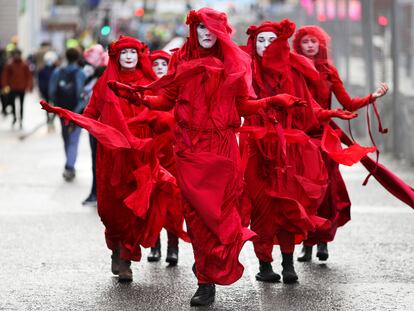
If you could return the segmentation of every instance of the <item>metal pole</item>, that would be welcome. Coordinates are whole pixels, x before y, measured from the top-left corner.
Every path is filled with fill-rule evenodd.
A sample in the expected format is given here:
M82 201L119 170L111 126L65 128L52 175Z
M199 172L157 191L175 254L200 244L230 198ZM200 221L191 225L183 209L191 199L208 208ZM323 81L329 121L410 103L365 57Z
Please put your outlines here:
M398 4L396 0L391 2L391 29L392 37L391 52L393 63L392 67L393 77L392 111L393 113L393 145L394 153L397 158L401 158L403 151L404 139L404 131L403 118L401 118L401 107L399 107L400 102L399 79L399 53L398 48L399 44L398 31Z
M361 1L362 6L363 10L362 18L363 18L362 22L363 38L363 49L365 52L365 62L367 74L367 79L368 83L367 88L368 88L368 92L372 92L374 88L374 65L373 58L374 60L373 53L373 30L372 24L373 18L372 1Z

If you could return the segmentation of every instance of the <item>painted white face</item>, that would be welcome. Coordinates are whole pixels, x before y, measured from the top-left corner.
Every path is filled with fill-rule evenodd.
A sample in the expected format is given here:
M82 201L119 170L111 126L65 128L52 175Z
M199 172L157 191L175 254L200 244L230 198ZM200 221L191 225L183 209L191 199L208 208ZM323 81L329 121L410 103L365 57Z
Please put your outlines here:
M258 34L256 40L256 51L258 55L262 57L266 49L277 37L277 35L273 32L262 32Z
M168 70L168 66L167 61L163 58L156 58L152 63L152 68L157 77L160 78L166 74Z
M217 36L216 36L207 29L203 23L201 23L197 25L197 31L198 41L201 47L207 49L213 47L217 40Z
M314 36L310 35L306 35L301 38L300 44L303 54L308 57L311 58L315 57L318 54L319 50L319 40Z
M137 49L129 48L124 48L126 49L122 49L120 54L119 63L122 68L122 69L129 70L135 69L138 62L138 54L136 50Z

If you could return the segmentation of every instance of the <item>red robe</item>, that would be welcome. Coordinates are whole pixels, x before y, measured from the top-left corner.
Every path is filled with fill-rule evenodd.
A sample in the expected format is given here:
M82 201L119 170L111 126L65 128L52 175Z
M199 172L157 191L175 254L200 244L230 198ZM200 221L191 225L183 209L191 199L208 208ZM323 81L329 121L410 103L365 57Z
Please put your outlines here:
M127 37L123 37L110 46L110 59L108 67L96 85L91 99L82 116L62 109L48 106L43 103L44 108L80 125L85 128L98 139L96 167L97 173L97 187L98 213L105 227L105 233L107 245L111 250L120 249L120 257L125 260L140 260L141 256L140 246L149 247L154 245L169 213L176 213L170 209L172 199L176 196L178 190L173 176L160 166L155 153L152 131L148 122L139 122L148 115L148 109L144 107L135 107L129 104L126 100L117 98L106 84L108 80L114 79L118 81L134 85L146 85L154 80L151 67L147 62L146 46L135 39ZM135 48L139 55L139 61L137 69L133 71L121 71L118 64L119 54L122 48ZM178 235L185 238L181 223L181 227L169 228ZM157 120L153 120L154 126L161 126Z

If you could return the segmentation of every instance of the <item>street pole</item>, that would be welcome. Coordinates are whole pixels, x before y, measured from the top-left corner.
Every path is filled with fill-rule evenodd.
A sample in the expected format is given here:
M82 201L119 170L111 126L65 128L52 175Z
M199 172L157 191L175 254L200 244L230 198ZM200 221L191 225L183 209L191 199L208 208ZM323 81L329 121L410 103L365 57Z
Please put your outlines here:
M391 1L391 28L392 38L391 48L393 80L392 108L393 116L393 147L394 153L397 158L401 158L402 157L404 142L405 141L404 136L404 118L401 117L400 97L399 84L399 42L398 37L399 33L398 28L398 1Z
M361 1L362 6L363 18L362 22L363 40L364 46L363 48L365 52L365 62L367 74L367 79L368 83L367 88L368 88L368 92L372 92L374 88L374 70L373 35L373 31L372 26L373 16L372 1Z

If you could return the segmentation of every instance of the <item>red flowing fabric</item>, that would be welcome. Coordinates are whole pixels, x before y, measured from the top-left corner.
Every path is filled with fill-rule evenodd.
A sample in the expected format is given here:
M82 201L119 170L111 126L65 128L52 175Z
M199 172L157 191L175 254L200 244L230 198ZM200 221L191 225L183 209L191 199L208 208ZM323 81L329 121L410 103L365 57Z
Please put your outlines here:
M361 163L384 188L388 191L394 196L406 204L413 208L414 208L414 189L407 184L391 171L383 165L379 163L367 156L361 159ZM348 146L353 144L353 140L346 135L342 130L341 132L341 141ZM335 129L340 130L339 126L332 122L330 123Z
M349 148L336 152L341 149L341 133L331 128L325 126L324 130L320 129L313 132L311 135L315 143L321 146L324 151L324 158L329 177L329 184L326 196L318 211L318 215L331 219L332 224L331 231L323 233L317 232L310 235L304 245L311 245L322 242L328 242L333 240L338 227L342 226L350 220L350 210L351 204L345 183L340 172L338 164L351 165L369 156L364 157L367 153L376 151L376 147L363 147L353 141L348 144ZM302 38L306 35L310 35L316 37L319 42L319 53L314 57L313 62L320 75L320 79L316 80L308 80L308 85L316 101L325 109L331 109L332 99L333 93L346 110L353 111L370 103L373 99L370 95L363 98L351 98L347 93L336 69L332 64L330 53L330 37L324 30L317 26L310 25L299 28L296 33L292 42L293 48L296 53L303 55L300 43ZM347 156L351 153L349 158L350 162L344 161L342 156Z
M247 119L245 124L249 125L241 130L251 132L248 142L249 158L245 175L248 189L253 203L251 219L251 228L260 236L254 243L256 255L261 261L272 262L272 244L279 244L282 252L293 253L294 244L305 240L311 231L329 229L330 222L316 215L316 207L322 202L327 184L327 175L321 155L318 148L304 132L319 126L316 113L318 106L313 100L306 86L305 77L317 79L318 75L312 64L301 56L291 54L288 41L294 30L294 24L287 19L279 23L266 22L259 26L251 26L248 31L249 37L247 48L253 59L253 84L259 98L285 93L305 99L308 103L306 107L296 107L285 110L270 109ZM262 58L257 55L255 42L258 34L264 31L272 31L278 36L267 48ZM256 127L261 129L251 131Z
M122 259L139 261L141 257L141 251L140 246L149 247L156 243L159 233L164 224L173 195L176 191L175 178L159 165L155 152L152 131L147 123L141 123L132 121L147 113L148 108L131 106L126 100L117 98L107 85L107 81L113 80L134 85L146 85L155 79L147 46L134 38L122 36L109 46L109 63L104 73L95 85L91 99L82 115L72 114L54 109L63 117L87 129L93 134L99 133L96 160L98 212L105 227L105 235L108 248L112 250L120 249L120 255ZM119 61L120 51L125 48L135 48L138 53L138 63L136 69L131 71L120 70ZM185 233L181 227L171 228L177 235L185 238ZM125 140L130 146L126 148L118 142ZM114 139L113 149L107 141Z
M157 156L162 167L175 177L177 176L176 163L173 148L174 144L175 144L173 132L175 125L173 110L167 112L150 110L146 120L150 124L154 131L154 139ZM169 233L177 231L174 228L182 228L184 223L184 214L181 193L177 186L174 192L170 192L174 195L170 200L170 204L164 226ZM163 59L169 64L172 55L162 50L156 50L151 52L150 57L152 62L158 59ZM181 238L186 241L189 242L188 234L182 235L181 233Z
M211 283L227 285L236 281L242 276L244 268L238 260L239 254L245 242L255 236L253 232L242 226L241 214L243 209L243 176L241 168L241 161L235 133L241 122L236 103L238 97L247 97L253 93L248 79L251 75L249 57L235 45L230 36L231 30L225 14L209 8L204 8L197 11L191 11L186 18L190 29L190 34L185 44L173 55L168 74L147 87L153 90L162 88L161 97L168 101L170 108L175 106L174 114L176 122L175 134L176 144L175 148L177 171L177 178L184 200L184 214L194 253L198 283ZM216 43L210 50L199 47L196 31L196 26L201 22L218 38Z

